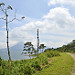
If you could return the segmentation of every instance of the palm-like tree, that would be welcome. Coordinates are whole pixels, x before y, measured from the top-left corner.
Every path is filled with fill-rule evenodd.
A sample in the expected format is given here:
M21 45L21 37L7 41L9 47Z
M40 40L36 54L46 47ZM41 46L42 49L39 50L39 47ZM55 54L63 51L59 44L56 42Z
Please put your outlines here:
M24 51L23 49L24 53L25 54L29 54L30 60L31 58L31 56L30 55L34 53L35 49L33 46L34 45L30 42L26 42L24 45Z
M46 47L44 44L40 44L39 49L42 50L43 53L43 49Z

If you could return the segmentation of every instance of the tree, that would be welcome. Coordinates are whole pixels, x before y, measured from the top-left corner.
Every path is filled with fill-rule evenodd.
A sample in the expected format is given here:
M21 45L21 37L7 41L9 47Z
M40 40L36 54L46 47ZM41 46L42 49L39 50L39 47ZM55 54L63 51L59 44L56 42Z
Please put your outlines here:
M14 9L10 6L6 7L7 8L3 7L6 5L4 3L0 3L0 10L4 13L5 17L1 17L0 19L2 19L6 21L6 25L7 37L7 47L9 59L9 69L11 69L11 58L9 48L9 35L8 31L9 31L8 27L8 23L13 22L11 21L17 20L19 19L16 19L16 12L14 18L10 21L8 21L8 16L9 18L8 13L9 8L11 10L12 10ZM24 17L21 17L21 19L24 19ZM20 21L21 20L19 20L19 21Z
M31 58L31 54L33 54L35 50L35 48L34 48L32 43L30 42L26 42L24 45L24 51L23 49L24 53L25 54L29 54L30 60Z
M2 60L0 56L0 65L1 67Z
M43 49L46 47L44 44L40 44L39 49L42 50L43 53Z
M37 54L37 50L34 50L34 53Z

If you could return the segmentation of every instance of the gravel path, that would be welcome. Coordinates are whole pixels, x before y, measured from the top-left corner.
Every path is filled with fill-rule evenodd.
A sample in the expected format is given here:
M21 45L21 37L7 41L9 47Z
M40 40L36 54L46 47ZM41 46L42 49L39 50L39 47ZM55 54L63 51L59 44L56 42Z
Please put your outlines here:
M75 54L70 53L66 53L70 55L71 55L74 60L75 60ZM71 75L75 75L75 73L71 73ZM75 69L74 67L73 70ZM75 65L75 64L74 63L74 65Z

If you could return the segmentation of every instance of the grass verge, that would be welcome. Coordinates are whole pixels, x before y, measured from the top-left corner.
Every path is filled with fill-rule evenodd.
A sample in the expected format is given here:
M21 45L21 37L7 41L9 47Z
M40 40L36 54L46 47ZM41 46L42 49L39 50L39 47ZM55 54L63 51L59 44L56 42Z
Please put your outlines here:
M71 72L71 73L75 73L75 61L74 59L74 64L72 69Z
M74 60L74 64L72 68L71 73L75 73L75 58ZM75 53L71 53L74 54L75 56Z
M35 73L34 75L70 75L70 72L74 63L74 61L71 56L65 53L61 53L61 56L57 57L55 57L51 58L51 60L55 61L51 63L48 68L47 68Z

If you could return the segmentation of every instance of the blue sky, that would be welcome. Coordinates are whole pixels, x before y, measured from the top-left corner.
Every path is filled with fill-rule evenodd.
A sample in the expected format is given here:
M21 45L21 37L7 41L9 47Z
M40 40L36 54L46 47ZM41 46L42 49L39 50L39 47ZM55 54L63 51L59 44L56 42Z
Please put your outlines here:
M21 1L16 0L12 1L14 0L1 0L2 3L3 1L6 5L10 5L14 8L12 9L16 9L18 14L21 14L28 17L40 19L43 15L48 13L49 9L48 2L50 0L19 0Z
M8 7L6 6L11 5L13 7L13 11L9 11L8 14L9 12L9 20L12 20L14 17L14 13L16 9L16 15L19 20L21 18L19 17L25 16L25 19L21 21L14 21L11 23L9 23L9 36L10 46L12 46L16 44L16 43L23 42L31 41L35 46L36 48L36 32L38 27L40 31L40 43L43 43L49 47L55 47L53 48L59 47L65 44L67 44L73 40L75 39L75 1L73 0L19 0L21 1L15 0L0 0L0 3L5 3L5 7ZM5 21L1 20L0 21L0 48L5 48L6 46L6 34L5 25ZM0 17L3 17L4 15L0 10Z

